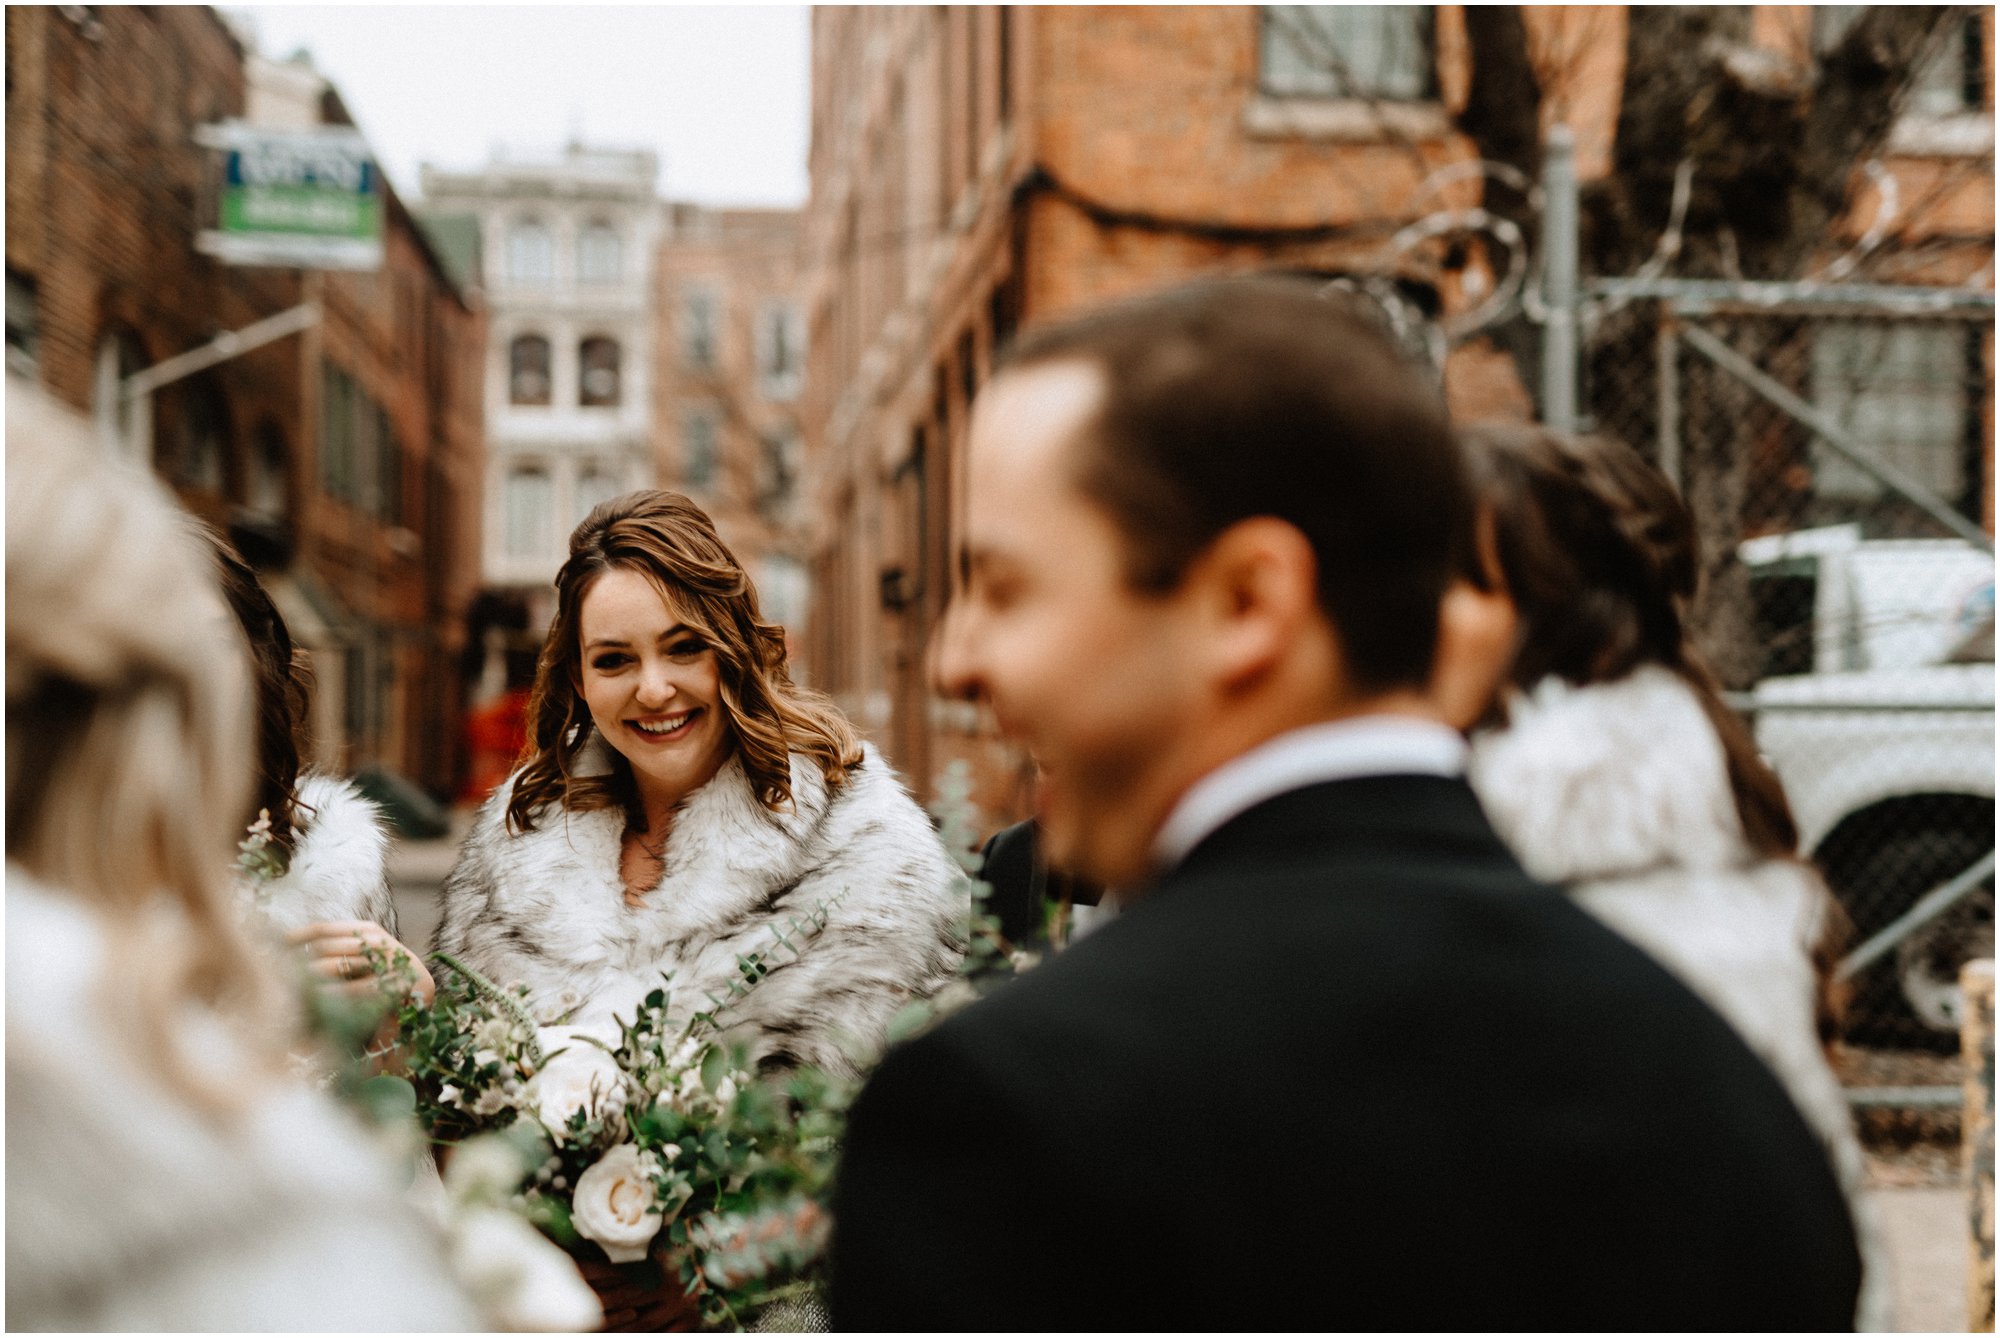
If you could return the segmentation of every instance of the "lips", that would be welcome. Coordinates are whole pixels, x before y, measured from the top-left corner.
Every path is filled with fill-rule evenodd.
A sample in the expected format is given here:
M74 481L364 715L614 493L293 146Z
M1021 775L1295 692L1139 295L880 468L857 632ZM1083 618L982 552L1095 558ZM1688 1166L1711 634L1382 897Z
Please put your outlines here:
M674 715L649 718L645 720L627 720L623 722L627 734L648 743L660 743L669 742L686 737L701 712L699 707Z

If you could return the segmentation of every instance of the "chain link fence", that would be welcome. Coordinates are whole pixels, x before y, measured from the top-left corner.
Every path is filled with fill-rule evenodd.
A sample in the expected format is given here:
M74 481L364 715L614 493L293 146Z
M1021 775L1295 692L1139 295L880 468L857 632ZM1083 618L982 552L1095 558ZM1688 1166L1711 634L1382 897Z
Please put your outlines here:
M1802 829L1802 848L1819 863L1850 917L1848 1040L1866 1046L1938 1051L1958 1045L1960 964L1993 953L1994 577L1992 546L1993 293L1970 290L1651 280L1599 282L1582 303L1582 424L1645 448L1681 485L1700 527L1706 572L1693 630L1783 780ZM1922 1105L1924 1095L1900 1090L1880 1099Z

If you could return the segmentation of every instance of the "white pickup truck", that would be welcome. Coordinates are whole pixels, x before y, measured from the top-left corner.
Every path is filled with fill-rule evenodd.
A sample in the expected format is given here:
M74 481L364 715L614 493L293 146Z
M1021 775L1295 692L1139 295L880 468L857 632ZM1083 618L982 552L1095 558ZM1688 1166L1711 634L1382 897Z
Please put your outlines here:
M1785 785L1801 830L1801 848L1817 861L1854 921L1856 945L1890 925L1923 895L1969 869L1994 850L1994 558L1963 540L1863 540L1858 526L1846 525L1754 539L1739 546L1765 610L1777 610L1773 669L1788 670L1758 680L1750 697L1757 741ZM1850 1036L1888 1043L1942 1043L1956 1036L1960 1007L1958 968L1969 956L1992 954L1993 882L1990 872L1947 910L1902 939L1855 977ZM1787 649L1785 624L1796 638Z

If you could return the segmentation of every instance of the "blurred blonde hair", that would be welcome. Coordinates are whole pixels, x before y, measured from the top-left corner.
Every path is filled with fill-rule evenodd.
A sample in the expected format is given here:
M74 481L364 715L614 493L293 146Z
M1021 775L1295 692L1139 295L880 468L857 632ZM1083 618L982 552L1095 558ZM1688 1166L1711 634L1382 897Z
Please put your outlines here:
M250 1066L279 1068L289 1006L237 913L230 873L253 777L248 654L215 584L212 562L189 518L152 477L102 454L85 425L32 389L9 381L6 410L6 847L8 861L91 910L106 937L105 971L95 993L115 1033L129 1040L134 1058L205 1110L227 1111L246 1074L197 1069L188 1052L190 1005L209 1005L245 1040Z

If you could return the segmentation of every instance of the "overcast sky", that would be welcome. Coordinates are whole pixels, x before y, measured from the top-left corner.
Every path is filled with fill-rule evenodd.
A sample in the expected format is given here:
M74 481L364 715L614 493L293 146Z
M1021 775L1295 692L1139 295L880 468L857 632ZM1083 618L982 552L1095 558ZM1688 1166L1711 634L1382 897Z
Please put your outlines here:
M249 17L264 55L282 59L304 46L321 72L332 79L400 195L419 197L418 163L465 169L484 163L494 147L555 152L573 135L596 147L652 147L662 156L661 191L670 197L707 203L802 205L807 192L809 17L803 6L660 6L426 5L332 6L224 6L230 14Z

